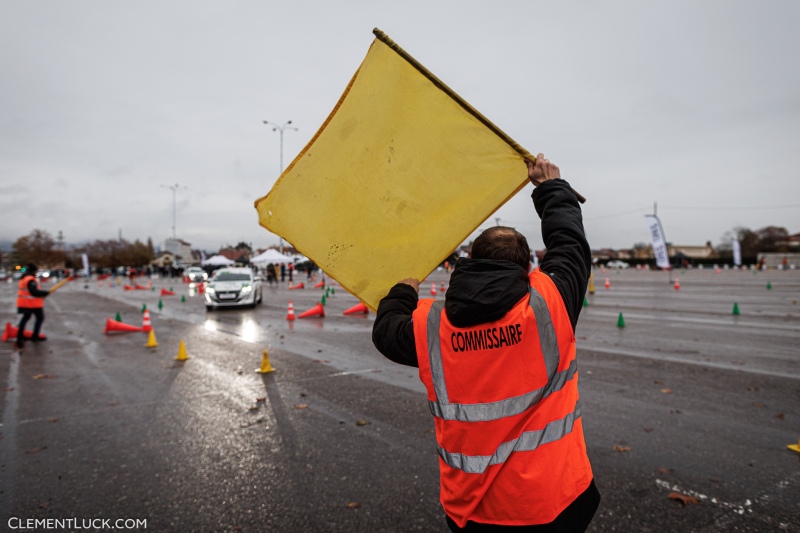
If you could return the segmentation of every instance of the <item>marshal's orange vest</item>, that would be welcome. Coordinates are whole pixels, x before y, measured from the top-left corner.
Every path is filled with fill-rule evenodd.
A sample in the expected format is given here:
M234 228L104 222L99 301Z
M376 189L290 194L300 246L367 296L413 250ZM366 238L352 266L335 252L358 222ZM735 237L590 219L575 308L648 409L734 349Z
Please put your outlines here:
M559 292L550 278L537 269L529 275L531 290L500 320L459 329L450 323L440 301L422 298L413 314L413 320L420 379L426 387L429 406L434 417L440 468L440 499L446 513L462 528L468 521L504 525L531 525L551 522L588 487L593 477L585 446L579 399L575 339L569 317Z
M40 297L35 297L30 294L27 285L32 280L36 281L37 288L39 288L39 284L35 277L31 275L25 275L19 280L17 299L17 308L43 308L44 304L44 299Z

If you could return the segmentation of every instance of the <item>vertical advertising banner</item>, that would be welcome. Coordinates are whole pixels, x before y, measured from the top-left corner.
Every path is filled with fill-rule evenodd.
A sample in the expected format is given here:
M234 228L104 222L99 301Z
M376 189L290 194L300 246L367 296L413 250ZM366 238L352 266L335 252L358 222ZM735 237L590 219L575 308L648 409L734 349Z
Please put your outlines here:
M732 240L733 263L736 266L741 266L742 262L741 255L741 248L739 240Z
M84 252L81 256L83 268L87 278L90 274L88 259L88 255Z
M670 265L666 241L660 221L656 215L644 215L648 226L648 231L650 235L656 263L659 268L667 269Z

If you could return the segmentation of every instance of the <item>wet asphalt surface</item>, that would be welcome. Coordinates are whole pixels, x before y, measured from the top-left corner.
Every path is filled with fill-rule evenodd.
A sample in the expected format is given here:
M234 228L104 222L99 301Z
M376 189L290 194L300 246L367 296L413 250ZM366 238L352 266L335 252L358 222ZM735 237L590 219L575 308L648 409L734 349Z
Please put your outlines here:
M155 291L129 291L96 282L73 281L46 300L45 343L28 343L20 356L8 342L0 346L0 531L20 529L26 519L146 519L148 531L265 531L298 532L448 531L438 501L438 474L432 422L415 369L395 365L378 354L370 340L373 315L343 316L358 301L336 285L326 298L325 318L285 320L290 299L297 314L313 307L325 292L321 289L288 290L287 283L264 288L264 303L256 308L207 311L193 287L176 280L152 280ZM588 297L576 330L586 444L603 501L589 531L800 531L800 456L786 448L800 437L800 271L741 272L704 270L676 271L682 288L675 290L666 272L595 271L595 292ZM158 347L148 348L145 333L103 334L106 319L120 313L123 323L142 325L142 304L149 309ZM16 324L14 284L0 284L0 323ZM423 286L423 297L435 282L440 299L447 274L436 271ZM265 348L274 373L257 374ZM669 497L672 492L698 499L686 505ZM175 361L182 339L190 359ZM177 296L160 296L160 288L174 288ZM620 312L626 327L617 327Z

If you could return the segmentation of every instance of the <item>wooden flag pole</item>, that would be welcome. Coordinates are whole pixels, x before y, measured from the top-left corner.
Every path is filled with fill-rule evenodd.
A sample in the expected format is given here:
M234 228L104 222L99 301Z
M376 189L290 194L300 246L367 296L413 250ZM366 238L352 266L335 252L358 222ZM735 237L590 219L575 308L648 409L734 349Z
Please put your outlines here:
M444 92L460 105L465 110L472 115L502 139L518 153L526 159L535 162L537 158L529 152L462 98L431 72L428 70L378 28L374 28L373 33L377 39L381 41L403 58L427 78L437 87ZM585 203L586 199L579 193L573 189L573 192L581 203Z
M49 293L53 293L69 281L73 279L73 277L71 276L65 278L57 283L52 287L49 289Z

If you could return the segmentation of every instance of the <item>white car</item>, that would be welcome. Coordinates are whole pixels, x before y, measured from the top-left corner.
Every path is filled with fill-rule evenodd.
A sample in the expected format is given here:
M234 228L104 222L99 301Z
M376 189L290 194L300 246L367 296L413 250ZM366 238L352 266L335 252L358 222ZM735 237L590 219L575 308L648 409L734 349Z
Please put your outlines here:
M217 307L242 306L254 307L262 302L263 296L261 279L249 268L223 268L215 272L213 277L209 280L204 292L206 309L211 310Z
M205 270L200 267L189 267L184 271L184 275L188 278L190 282L194 283L203 282L207 280L208 276Z
M606 265L607 268L615 268L626 269L630 267L629 263L619 260L610 260Z

